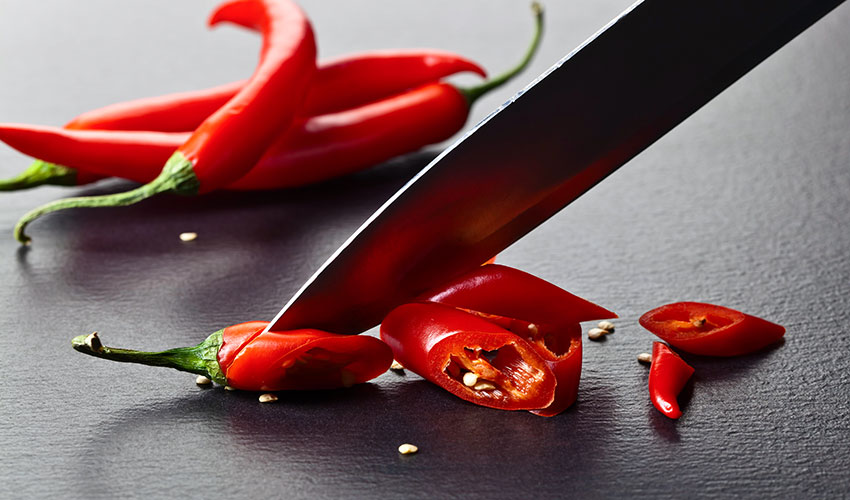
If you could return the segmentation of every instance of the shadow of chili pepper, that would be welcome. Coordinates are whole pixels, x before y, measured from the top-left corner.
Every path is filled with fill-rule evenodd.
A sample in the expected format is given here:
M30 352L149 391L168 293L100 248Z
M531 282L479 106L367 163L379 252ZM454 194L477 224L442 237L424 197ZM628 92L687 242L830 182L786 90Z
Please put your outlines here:
M745 355L730 357L716 357L695 355L676 350L687 363L695 368L695 374L698 378L700 384L715 381L723 381L734 380L743 376L755 369L784 345L786 339L782 338L780 340L756 352Z

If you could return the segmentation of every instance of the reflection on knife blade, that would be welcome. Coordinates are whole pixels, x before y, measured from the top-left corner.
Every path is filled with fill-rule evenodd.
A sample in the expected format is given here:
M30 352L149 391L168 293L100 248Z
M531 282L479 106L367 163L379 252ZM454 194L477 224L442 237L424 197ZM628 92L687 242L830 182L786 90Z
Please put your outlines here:
M395 194L352 235L286 305L269 326L277 330L309 326L342 333L357 333L377 325L390 309L455 276L478 265L522 237L651 144L843 0L812 0L683 2L675 0L646 0L638 2L488 117L440 155Z

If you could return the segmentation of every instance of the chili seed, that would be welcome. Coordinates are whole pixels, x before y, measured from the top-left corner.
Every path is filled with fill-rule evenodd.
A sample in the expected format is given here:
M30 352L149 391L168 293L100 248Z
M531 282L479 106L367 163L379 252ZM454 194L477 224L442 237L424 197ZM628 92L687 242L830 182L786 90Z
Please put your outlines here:
M706 320L707 321L705 317L700 317L702 318L695 318L691 320L692 325L698 328L702 327L706 324Z
M278 397L274 394L270 393L266 393L259 396L259 402L262 403L270 403L278 401Z
M529 331L532 335L536 335L539 333L539 329L537 325L533 323L529 323L528 327L527 327Z
M588 334L588 338L591 340L597 340L601 338L608 333L606 330L599 328L593 328L589 330Z
M418 447L415 445L406 443L398 446L398 452L403 455L414 454L418 452Z
M184 232L179 235L180 240L186 242L194 241L197 237L199 235L195 232Z
M607 333L614 333L615 329L615 324L609 321L600 321L597 326L601 329L606 330Z
M203 375L198 375L196 378L195 383L198 385L208 385L212 383L211 379Z
M228 385L225 385L224 388L225 390L230 391L236 391L237 389Z
M496 386L489 382L483 381L476 383L473 387L473 389L477 391L488 390L492 390L496 389Z
M390 370L399 371L404 370L404 368L402 364L395 360L394 359L390 367Z
M476 373L470 371L463 374L462 380L464 385L468 387L475 387L478 382L478 377Z
M637 357L638 362L643 363L650 364L652 359L652 355L650 353L644 352L645 353L640 353Z

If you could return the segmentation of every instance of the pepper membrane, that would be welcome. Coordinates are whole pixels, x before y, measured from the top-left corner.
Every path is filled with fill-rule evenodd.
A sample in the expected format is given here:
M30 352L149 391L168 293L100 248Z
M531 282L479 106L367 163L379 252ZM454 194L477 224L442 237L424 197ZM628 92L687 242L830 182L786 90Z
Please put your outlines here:
M255 391L309 390L345 387L365 382L385 372L392 362L392 353L384 343L374 337L341 335L312 329L306 329L278 332L262 332L269 322L254 321L231 326L215 332L195 347L177 348L159 352L148 352L114 348L103 346L97 334L78 336L71 341L74 349L93 356L116 361L168 367L206 376L217 383L239 389Z

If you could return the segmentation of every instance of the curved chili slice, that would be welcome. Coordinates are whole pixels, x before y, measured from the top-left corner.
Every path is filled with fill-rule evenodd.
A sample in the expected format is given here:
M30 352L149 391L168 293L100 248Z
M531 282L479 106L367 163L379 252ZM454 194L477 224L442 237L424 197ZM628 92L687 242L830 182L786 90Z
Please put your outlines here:
M695 370L683 360L666 345L660 342L653 342L652 358L648 384L651 401L656 408L666 416L672 419L678 419L682 414L678 404L677 397Z
M734 356L746 354L759 350L781 339L785 332L785 328L769 321L725 307L706 303L692 302L678 302L659 307L648 312L641 316L639 321L642 326L663 340L676 348L693 354L715 356Z
M580 322L599 319L616 318L616 314L566 291L555 285L528 273L502 265L488 264L459 277L434 291L423 295L421 299L453 306L477 315L502 327L527 340L546 362L558 381L555 398L549 406L533 409L533 413L543 416L554 416L572 405L577 397L581 371L582 350Z
M405 367L463 399L479 405L506 410L529 410L548 407L555 398L556 376L533 346L520 337L489 321L455 308L434 303L412 303L397 307L382 321L380 337L390 346L396 359Z
M385 372L393 361L392 353L387 345L374 337L341 335L317 330L307 329L282 332L262 332L269 323L256 321L234 325L218 331L196 346L172 349L159 352L145 352L103 346L96 334L76 337L71 344L76 350L93 356L116 361L168 367L183 371L204 375L221 384L244 390L263 391L328 389L350 386L367 381Z

